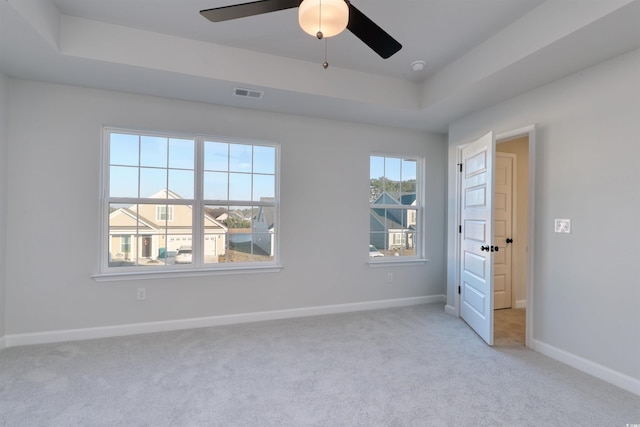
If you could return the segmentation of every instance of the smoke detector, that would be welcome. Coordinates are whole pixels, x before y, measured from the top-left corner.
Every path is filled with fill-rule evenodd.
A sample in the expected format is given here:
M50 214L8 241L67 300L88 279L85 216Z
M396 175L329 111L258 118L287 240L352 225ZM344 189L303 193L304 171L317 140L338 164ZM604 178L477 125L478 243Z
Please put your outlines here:
M418 60L411 63L410 66L413 71L419 71L423 70L425 65L425 61L421 60Z

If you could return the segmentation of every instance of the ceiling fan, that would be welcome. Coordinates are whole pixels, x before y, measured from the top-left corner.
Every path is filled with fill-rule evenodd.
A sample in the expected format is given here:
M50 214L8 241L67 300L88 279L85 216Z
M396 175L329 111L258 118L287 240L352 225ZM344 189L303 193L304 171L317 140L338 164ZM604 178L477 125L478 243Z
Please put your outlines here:
M251 2L214 8L200 11L201 15L213 22L219 22L298 7L299 11L299 23L304 31L320 39L336 35L346 28L383 58L388 58L400 50L402 45L376 24L351 4L349 0L260 0Z

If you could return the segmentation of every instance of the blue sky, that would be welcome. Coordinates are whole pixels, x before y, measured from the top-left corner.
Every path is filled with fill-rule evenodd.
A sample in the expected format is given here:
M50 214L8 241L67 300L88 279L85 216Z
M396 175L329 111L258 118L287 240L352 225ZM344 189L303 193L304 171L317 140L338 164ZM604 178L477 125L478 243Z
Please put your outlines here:
M400 181L415 180L417 172L417 162L414 160L410 160L391 157L375 156L371 156L370 165L370 179L376 179L384 176L393 181Z
M142 136L118 133L110 133L110 197L138 197L138 183L140 190L140 197L148 197L166 188L186 199L194 199L195 140L149 136ZM262 197L275 197L275 146L257 146L210 141L204 141L204 180L203 184L204 198L212 200L258 200Z

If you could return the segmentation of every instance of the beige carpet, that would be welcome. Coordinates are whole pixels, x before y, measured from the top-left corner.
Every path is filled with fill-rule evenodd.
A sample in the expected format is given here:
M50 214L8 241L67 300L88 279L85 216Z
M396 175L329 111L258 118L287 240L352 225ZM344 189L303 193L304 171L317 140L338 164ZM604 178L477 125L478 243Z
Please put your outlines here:
M495 310L494 315L494 345L499 347L520 346L525 346L525 341L526 309L523 308L519 309L507 309Z
M484 426L498 427L617 426L640 422L640 397L632 394L523 347L488 347L461 319L445 314L441 304L224 326L136 336L10 348L0 351L0 427L139 427L413 427Z

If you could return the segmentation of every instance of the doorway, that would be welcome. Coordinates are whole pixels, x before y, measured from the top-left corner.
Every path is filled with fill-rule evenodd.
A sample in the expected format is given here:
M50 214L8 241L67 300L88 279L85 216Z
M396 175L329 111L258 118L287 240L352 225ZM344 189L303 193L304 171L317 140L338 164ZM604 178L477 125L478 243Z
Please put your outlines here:
M526 346L526 329L528 253L529 171L529 135L522 135L510 138L496 140L496 177L494 213L494 241L502 250L494 255L494 346Z
M518 264L513 273L517 288L511 295L512 309L521 309L525 317L525 346L530 347L534 331L534 303L535 283L533 275L534 255L534 228L533 213L535 209L535 174L536 128L534 124L511 131L494 135L492 131L477 140L451 146L451 154L456 153L451 162L452 179L449 186L450 210L456 215L449 215L449 254L450 258L447 291L447 303L445 312L460 317L489 345L494 345L494 314L494 297L493 254L497 253L493 232L494 182L495 170L493 165L497 146L503 144L501 149L510 149L508 142L523 151L518 160L518 187L526 185L526 191L520 191L516 205L517 215L513 243L517 246L515 258ZM483 192L478 179L488 173L488 179L484 180ZM472 216L483 212L484 216L476 218Z
M152 254L152 238L149 236L143 236L142 241L142 252L141 257L144 258L151 258Z

